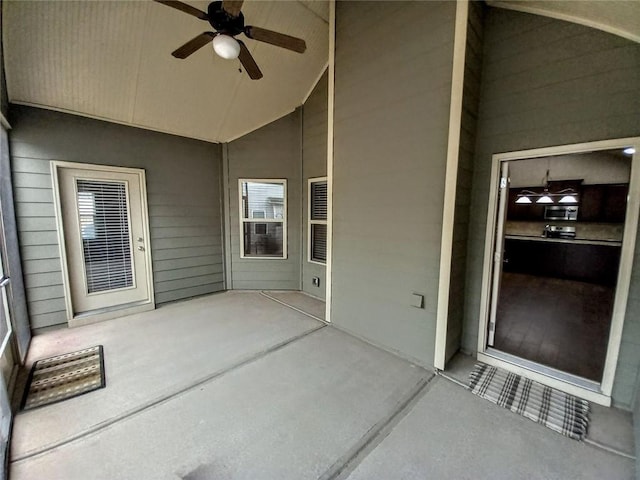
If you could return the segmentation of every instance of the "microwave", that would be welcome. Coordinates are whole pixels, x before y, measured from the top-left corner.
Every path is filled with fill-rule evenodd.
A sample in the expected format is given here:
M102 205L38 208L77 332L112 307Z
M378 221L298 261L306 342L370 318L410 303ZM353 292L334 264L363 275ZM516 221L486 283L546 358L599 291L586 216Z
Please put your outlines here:
M556 205L552 206L546 206L544 210L544 220L563 220L576 221L578 214L578 206L567 206Z

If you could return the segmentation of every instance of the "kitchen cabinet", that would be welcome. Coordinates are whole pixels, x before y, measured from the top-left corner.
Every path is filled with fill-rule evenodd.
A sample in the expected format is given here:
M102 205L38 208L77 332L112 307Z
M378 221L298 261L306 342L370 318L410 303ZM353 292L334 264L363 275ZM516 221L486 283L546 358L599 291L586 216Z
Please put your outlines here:
M543 220L544 214L544 205L535 203L527 204L516 204L517 196L523 189L518 188L509 190L509 196L507 208L507 220L530 221L539 221ZM532 187L526 189L536 193L540 193L544 190L540 187Z
M578 221L587 222L612 223L624 223L628 190L628 184L607 184L575 186L576 181L550 182L549 187L551 192L558 192L565 188L571 188L580 192L578 205L579 209L578 216ZM538 194L542 193L543 187L515 188L509 189L509 197L507 207L507 219L518 221L544 221L544 205L535 203L527 204L516 204L517 196L522 190L528 190Z
M583 185L581 193L581 201L579 215L579 221L586 221L612 223L623 223L625 218L626 208L626 201L628 193L628 184L613 184L609 185Z
M528 240L524 236L523 239L505 239L505 250L503 267L504 271L588 282L602 285L615 286L617 278L621 247L617 244L611 245L578 244L567 242L555 242L551 239L545 241L537 240Z

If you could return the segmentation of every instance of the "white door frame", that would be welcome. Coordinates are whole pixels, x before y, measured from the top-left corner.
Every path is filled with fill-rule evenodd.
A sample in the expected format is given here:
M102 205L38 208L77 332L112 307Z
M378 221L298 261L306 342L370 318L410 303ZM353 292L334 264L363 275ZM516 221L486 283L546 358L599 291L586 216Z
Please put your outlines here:
M145 171L141 169L59 161L51 161L54 204L60 256L62 265L63 284L67 317L70 327L79 326L144 311L151 310L155 308L150 235ZM102 310L95 312L90 312L79 315L74 312L72 298L65 237L62 214L62 204L60 192L60 170L65 168L70 169L81 169L90 172L97 172L124 173L136 175L138 179L141 196L142 218L144 238L149 239L146 243L144 255L146 267L146 280L148 284L148 297L142 301L120 308L116 306L112 309Z
M490 190L486 229L478 339L478 360L520 374L544 384L606 406L611 406L611 396L619 353L631 277L640 207L640 137L624 138L503 153L493 155ZM498 200L498 190L500 179L500 166L503 161L517 160L619 148L634 146L637 152L631 156L631 171L625 223L610 332L602 382L594 388L574 382L555 374L553 369L532 369L531 362L510 361L504 356L497 357L487 349L487 335L491 301L491 292L493 268L493 254L495 246Z

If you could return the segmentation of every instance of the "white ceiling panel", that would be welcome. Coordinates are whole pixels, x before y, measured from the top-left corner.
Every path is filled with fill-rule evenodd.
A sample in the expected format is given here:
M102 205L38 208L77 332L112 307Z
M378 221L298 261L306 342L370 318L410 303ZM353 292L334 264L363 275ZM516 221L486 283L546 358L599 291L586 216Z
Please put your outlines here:
M130 118L134 102L141 36L145 20L146 2L41 2L9 1L3 5L3 30L7 80L10 100L52 107L120 121Z
M208 45L184 60L175 59L170 53L191 38L212 28L208 23L161 4L148 1L51 1L33 2L5 0L3 12L3 33L9 101L61 110L189 137L218 142L228 141L258 128L288 113L301 104L326 65L328 56L328 3L324 1L246 1L243 7L246 23L304 38L308 50L302 55L239 36L247 45L265 76L254 82L241 70L239 60L223 60ZM186 3L206 11L208 2L194 1Z

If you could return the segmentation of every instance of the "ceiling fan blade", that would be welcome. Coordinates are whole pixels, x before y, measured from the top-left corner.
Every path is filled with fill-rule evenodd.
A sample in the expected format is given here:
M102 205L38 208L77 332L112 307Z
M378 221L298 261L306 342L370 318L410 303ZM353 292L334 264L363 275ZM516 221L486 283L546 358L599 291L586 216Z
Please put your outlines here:
M240 13L243 4L243 0L223 0L222 5L223 10L233 17L237 17Z
M262 79L263 75L249 51L246 46L242 41L237 41L240 45L240 50L239 59L249 76L253 80Z
M183 59L194 53L196 51L212 41L216 34L212 32L204 32L186 43L171 53L175 58Z
M287 49L300 53L303 53L306 49L306 44L304 40L277 32L253 26L246 26L244 32L246 36L255 40L267 43Z
M183 12L196 17L203 20L209 20L208 14L196 8L182 2L175 0L153 0L160 3L179 10Z

